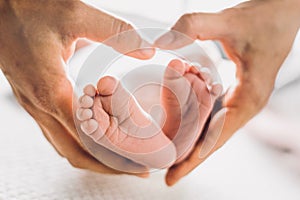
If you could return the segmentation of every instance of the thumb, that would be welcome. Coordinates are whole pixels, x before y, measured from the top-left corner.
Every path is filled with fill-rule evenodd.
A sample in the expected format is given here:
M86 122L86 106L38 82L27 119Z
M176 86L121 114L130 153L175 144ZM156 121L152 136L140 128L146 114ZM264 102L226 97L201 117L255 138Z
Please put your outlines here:
M192 43L197 39L204 40L221 40L226 34L228 29L227 25L227 21L225 17L224 12L218 13L200 13L186 14L181 17L171 29L171 30L162 36L155 42L155 46L165 49L177 49Z
M143 59L149 59L154 55L155 51L150 44L143 40L130 24L97 9L82 2L80 2L80 6L78 10L77 17L79 20L79 24L77 24L76 37L88 38L89 39L98 42L103 42L107 45L110 46L119 52L136 58Z

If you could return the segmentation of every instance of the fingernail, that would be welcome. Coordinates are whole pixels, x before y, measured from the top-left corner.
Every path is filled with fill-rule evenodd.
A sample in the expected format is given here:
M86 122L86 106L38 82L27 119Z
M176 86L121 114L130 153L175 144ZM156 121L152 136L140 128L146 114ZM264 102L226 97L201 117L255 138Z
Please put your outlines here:
M149 173L143 173L135 175L139 177L142 178L148 178L149 177Z
M163 47L167 46L172 43L175 39L175 36L173 32L169 32L165 34L158 39L155 43L155 45L157 45L159 47Z

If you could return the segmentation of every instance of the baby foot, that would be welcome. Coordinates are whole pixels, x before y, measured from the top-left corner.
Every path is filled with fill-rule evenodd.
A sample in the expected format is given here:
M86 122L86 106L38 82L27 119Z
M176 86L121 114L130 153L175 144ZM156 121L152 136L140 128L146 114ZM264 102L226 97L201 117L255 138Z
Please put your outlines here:
M91 85L86 86L84 90L84 94L80 99L80 107L77 111L77 118L81 124L81 130L90 137L97 143L118 154L135 162L150 168L163 168L171 166L176 159L176 150L174 145L149 116L140 107L133 97L115 78L108 76L100 79L97 85L97 90Z
M176 147L177 153L177 163L183 160L190 152L199 138L201 133L203 130L206 122L211 112L216 99L222 92L222 88L221 84L214 83L210 70L206 68L197 69L197 67L185 64L179 60L172 60L169 64L165 72L163 86L161 92L161 101L166 113L166 118L163 127L163 132L172 140Z

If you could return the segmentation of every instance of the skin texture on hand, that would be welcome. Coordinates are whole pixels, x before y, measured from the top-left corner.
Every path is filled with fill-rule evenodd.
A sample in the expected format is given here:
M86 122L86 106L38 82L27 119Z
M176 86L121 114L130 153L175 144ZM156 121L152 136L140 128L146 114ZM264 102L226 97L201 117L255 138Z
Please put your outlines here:
M168 185L172 185L199 165L210 155L218 149L240 128L261 110L267 102L273 90L275 80L280 67L288 54L291 48L300 24L300 0L256 0L243 3L219 13L196 13L183 15L171 29L185 34L193 39L208 40L219 40L222 44L228 55L235 63L237 67L237 85L226 93L223 103L224 108L213 118L205 137L201 138L194 150L186 160L170 168L166 177L166 181ZM175 49L187 45L187 40L179 34L172 34L171 32L164 35L156 41L156 46L166 49ZM220 122L225 119L224 125ZM222 130L218 130L221 126Z
M102 173L121 173L103 165L93 158L83 147L78 137L73 118L72 104L73 96L73 89L66 76L64 69L67 61L74 52L76 41L80 38L87 38L95 41L100 42L116 34L134 29L131 25L124 22L107 14L76 0L62 0L58 1L48 0L41 1L29 0L24 1L20 0L7 0L0 3L0 67L8 80L18 101L35 120L41 128L45 136L61 156L65 157L74 167L87 169ZM140 48L143 44L143 40L136 34L131 33L129 38L124 34L116 41L111 42L111 46L119 52L126 54L128 49ZM141 59L148 59L154 55L154 50L149 50L145 52L139 51L133 52L128 55ZM116 159L125 164L128 164L127 160L121 157L115 156Z

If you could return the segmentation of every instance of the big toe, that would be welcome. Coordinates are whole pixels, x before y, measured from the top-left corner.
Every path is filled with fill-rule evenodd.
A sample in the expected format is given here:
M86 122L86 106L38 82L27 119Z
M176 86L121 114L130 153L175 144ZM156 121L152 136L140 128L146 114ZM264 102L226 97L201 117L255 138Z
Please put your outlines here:
M97 85L101 101L103 108L106 112L112 116L117 117L119 121L123 118L127 118L129 115L128 109L131 107L130 104L131 98L132 100L132 95L122 86L116 78L109 76L107 76L100 79Z
M108 96L113 94L116 90L118 86L119 81L115 78L111 76L105 76L98 81L97 86L98 91L100 96Z
M166 78L164 79L176 79L181 77L185 74L186 70L186 65L181 61L177 59L173 59L168 65L165 71L164 77Z
M104 77L99 81L98 85L98 89L100 96L102 105L104 110L109 114L117 119L120 126L126 128L126 129L130 127L131 129L138 130L141 128L153 128L153 126L148 126L151 124L151 120L149 119L147 114L143 111L138 103L133 96L119 81L112 77ZM136 133L131 133L134 134Z
M175 59L168 64L168 65L165 71L164 76L163 86L162 93L163 101L169 102L172 101L170 104L174 105L183 104L186 102L189 95L189 93L191 85L189 81L185 76L188 68L188 65L179 60Z

